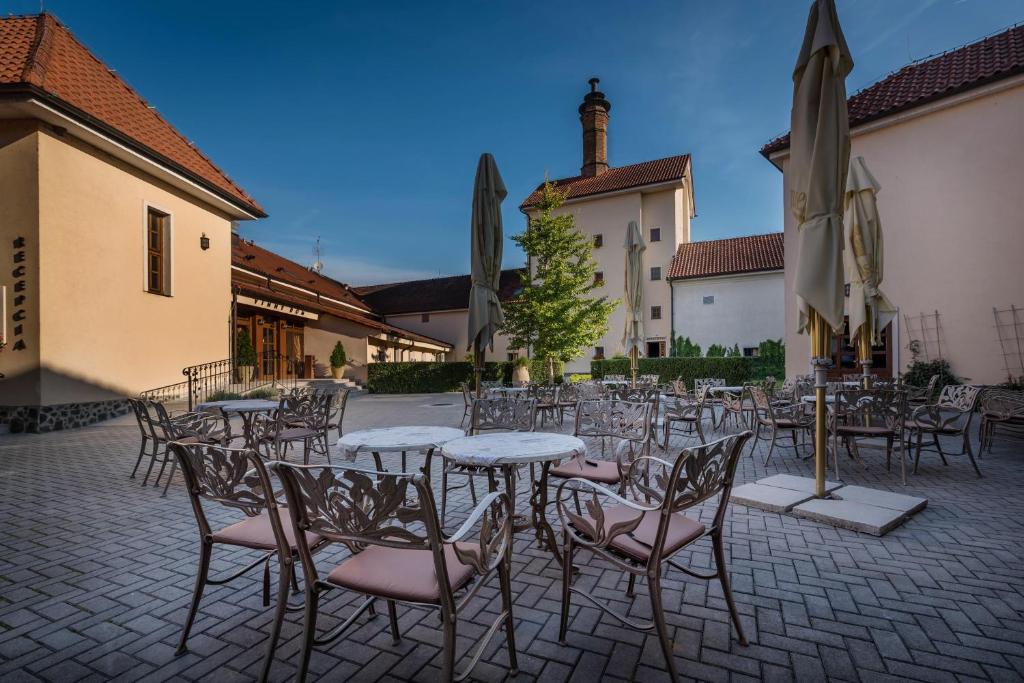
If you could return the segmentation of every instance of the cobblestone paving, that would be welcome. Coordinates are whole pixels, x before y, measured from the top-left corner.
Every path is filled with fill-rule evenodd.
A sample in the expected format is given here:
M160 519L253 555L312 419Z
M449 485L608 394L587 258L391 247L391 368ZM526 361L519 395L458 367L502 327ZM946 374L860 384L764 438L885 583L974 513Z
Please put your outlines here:
M1024 447L1003 443L980 462L986 477L976 480L966 460L954 457L946 468L929 454L905 492L929 497L928 508L882 539L734 505L728 516L727 549L736 597L750 644L744 647L734 640L720 587L669 571L664 596L681 676L708 681L899 681L1023 680L1024 664ZM138 445L136 427L124 419L80 430L0 437L0 680L249 680L257 674L271 612L261 604L259 571L230 585L208 589L185 656L174 657L174 646L186 612L197 563L197 530L179 478L166 498L128 478ZM512 578L521 681L667 680L656 637L628 631L596 609L574 605L567 647L557 643L560 573L553 558L524 535L517 538ZM437 680L440 634L435 612L399 606L402 643L393 646L384 616L366 617L353 632L311 657L311 676L331 680ZM345 429L394 424L457 424L463 411L459 396L358 397L350 401ZM650 614L643 585L632 605L626 601L624 577L582 554L579 585L640 619ZM497 587L487 586L459 624L462 653L496 615ZM749 481L776 472L810 475L811 465L783 449L766 469L758 458L744 457L737 481ZM271 680L292 679L300 637L300 614L290 614L284 627ZM864 450L868 468L852 467L846 481L900 491L895 474L886 474L881 454ZM479 680L505 679L508 653L497 636L472 676ZM326 615L348 615L356 598L338 594L321 608ZM230 569L254 554L243 550L214 556L214 571ZM700 569L711 567L710 546L704 541L682 557ZM345 554L332 548L317 557L328 568ZM456 499L456 512L469 510L468 496ZM214 524L234 519L215 510Z

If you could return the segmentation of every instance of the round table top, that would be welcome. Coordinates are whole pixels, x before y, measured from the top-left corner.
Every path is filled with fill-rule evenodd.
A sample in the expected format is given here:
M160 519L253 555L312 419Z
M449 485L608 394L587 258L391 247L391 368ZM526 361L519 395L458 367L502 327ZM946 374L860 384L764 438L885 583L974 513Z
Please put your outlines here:
M627 379L603 379L599 381L605 385L616 385L629 384L631 380Z
M578 438L563 434L540 432L501 432L462 437L445 443L441 450L443 456L459 464L475 466L497 466L550 461L573 457L583 457L586 453L586 447L583 441Z
M337 445L348 459L354 460L359 451L382 453L387 452L422 451L436 448L449 441L465 436L464 430L449 427L437 426L397 426L360 430L345 434L338 440Z
M208 411L214 409L219 409L225 412L243 413L244 412L264 412L278 409L279 405L278 401L262 399L240 399L236 400L213 401L202 403L197 406L197 410L202 411Z
M731 393L740 393L744 390L744 386L711 386L708 390L712 393L722 393L726 392Z
M815 403L817 398L813 395L803 395L800 400L806 403ZM835 399L835 395L826 395L824 398L826 404L834 403Z
M487 390L491 392L502 393L520 393L528 391L528 387L522 386L514 387L496 387L490 388Z

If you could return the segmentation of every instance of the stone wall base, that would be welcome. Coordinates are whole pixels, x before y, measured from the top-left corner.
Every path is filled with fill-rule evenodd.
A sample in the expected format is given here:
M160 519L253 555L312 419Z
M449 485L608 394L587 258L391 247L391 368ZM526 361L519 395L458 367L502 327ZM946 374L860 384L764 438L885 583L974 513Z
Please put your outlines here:
M79 428L128 413L131 409L127 399L113 399L104 401L64 404L45 406L0 406L0 425L6 425L11 433L40 433L66 429Z

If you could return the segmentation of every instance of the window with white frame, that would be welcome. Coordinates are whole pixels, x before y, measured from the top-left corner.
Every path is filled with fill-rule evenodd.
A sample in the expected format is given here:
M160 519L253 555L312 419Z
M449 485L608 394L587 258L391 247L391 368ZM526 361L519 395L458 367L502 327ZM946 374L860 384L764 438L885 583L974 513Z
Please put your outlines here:
M650 268L650 280L655 281L661 280L661 267L656 266Z
M661 242L661 228L650 228L650 242Z

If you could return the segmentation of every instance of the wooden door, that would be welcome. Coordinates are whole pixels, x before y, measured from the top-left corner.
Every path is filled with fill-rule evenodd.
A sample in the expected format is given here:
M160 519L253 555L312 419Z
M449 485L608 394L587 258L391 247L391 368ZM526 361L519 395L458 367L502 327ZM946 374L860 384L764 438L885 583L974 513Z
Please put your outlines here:
M862 370L860 365L857 361L857 349L852 345L849 333L848 317L844 317L843 328L833 336L831 349L832 361L833 365L828 374L828 380L837 381L847 374L859 374ZM892 376L892 324L890 323L881 333L882 344L872 347L872 374L879 377L888 378Z

